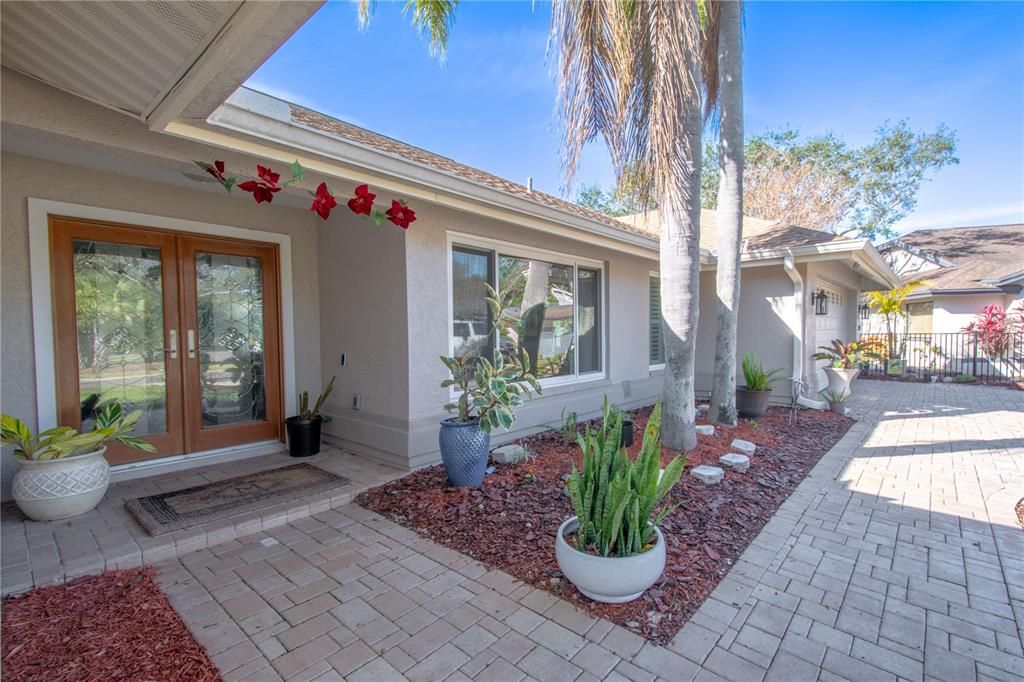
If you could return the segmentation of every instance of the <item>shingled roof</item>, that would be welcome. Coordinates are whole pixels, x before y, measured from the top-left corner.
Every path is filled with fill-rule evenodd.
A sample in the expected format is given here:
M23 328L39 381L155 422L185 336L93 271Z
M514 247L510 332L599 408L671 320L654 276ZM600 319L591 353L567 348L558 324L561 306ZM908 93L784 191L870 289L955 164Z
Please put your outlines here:
M743 243L745 252L791 248L844 240L840 236L833 233L746 216L743 221ZM700 244L701 248L713 253L717 251L717 212L702 208L700 221L701 225ZM621 221L643 230L655 238L660 238L659 229L659 215L657 209L643 213L624 216Z
M998 281L1012 275L1024 272L1024 224L920 230L888 242L879 248L883 253L897 248L906 247L916 250L926 256L932 256L954 264L919 274L906 276L912 279L923 279L927 290L934 294L943 291L966 290L999 291Z
M423 149L289 102L292 124L309 128L459 177L481 184L505 193L559 210L633 234L660 240L657 210L616 219L596 211L495 175ZM744 242L746 251L768 250L838 241L843 239L831 233L749 217L744 218ZM707 209L701 211L701 248L713 253L717 247L716 213Z
M343 139L370 147L383 152L488 186L499 191L538 203L641 236L652 237L650 233L599 212L539 191L530 189L523 185L414 146L294 104L290 104L293 123L325 132Z

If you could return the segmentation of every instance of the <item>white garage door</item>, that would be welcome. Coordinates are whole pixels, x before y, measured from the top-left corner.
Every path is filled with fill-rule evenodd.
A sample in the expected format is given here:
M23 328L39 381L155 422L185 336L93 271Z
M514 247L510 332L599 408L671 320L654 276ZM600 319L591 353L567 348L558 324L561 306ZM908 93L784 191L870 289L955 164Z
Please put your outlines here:
M838 289L825 285L819 285L818 291L823 291L828 297L828 311L826 315L814 315L815 325L815 353L820 346L830 346L832 340L837 338L847 341L844 329L846 316L845 311L846 302L845 297ZM828 381L823 369L828 365L828 361L816 361L815 379L816 383L815 390L819 391L827 387Z

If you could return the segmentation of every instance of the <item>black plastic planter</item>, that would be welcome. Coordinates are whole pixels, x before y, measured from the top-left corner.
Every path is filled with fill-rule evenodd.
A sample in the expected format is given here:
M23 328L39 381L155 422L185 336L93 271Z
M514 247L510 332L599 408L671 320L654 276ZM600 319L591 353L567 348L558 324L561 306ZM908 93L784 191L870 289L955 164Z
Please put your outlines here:
M622 423L621 437L620 442L621 447L631 447L634 441L634 421L625 418Z
M756 419L762 417L766 412L771 394L771 390L765 391L755 391L749 390L744 387L737 387L736 392L736 408L739 416L750 419Z
M286 425L289 453L292 457L306 457L318 454L320 449L322 418L318 417L311 420L300 420L297 416L286 419Z

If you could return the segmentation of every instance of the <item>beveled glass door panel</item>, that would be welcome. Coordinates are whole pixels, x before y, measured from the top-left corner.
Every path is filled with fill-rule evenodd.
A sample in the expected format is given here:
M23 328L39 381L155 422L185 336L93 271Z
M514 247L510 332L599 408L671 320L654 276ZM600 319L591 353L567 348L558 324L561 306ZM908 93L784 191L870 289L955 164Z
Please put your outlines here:
M186 357L186 409L191 449L210 449L266 438L279 438L281 430L280 377L277 272L277 251L273 246L200 238L180 237Z
M178 310L176 247L174 236L160 233L141 233L125 228L58 219L50 221L54 263L55 323L57 354L59 423L91 430L96 406L118 400L127 411L143 410L134 434L152 442L160 456L181 453L184 443L180 401L182 368L176 351ZM119 463L148 458L154 455L115 444L108 445L108 460Z

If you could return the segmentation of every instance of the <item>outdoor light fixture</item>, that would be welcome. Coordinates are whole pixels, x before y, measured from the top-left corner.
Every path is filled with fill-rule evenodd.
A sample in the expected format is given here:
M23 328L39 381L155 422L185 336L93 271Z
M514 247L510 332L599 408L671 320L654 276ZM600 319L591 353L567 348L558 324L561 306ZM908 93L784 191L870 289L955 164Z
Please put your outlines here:
M828 294L823 290L819 290L812 296L815 306L815 314L820 316L828 314L829 306Z
M864 303L865 304L860 305L859 310L860 314L860 318L865 321L870 319L871 310L868 304Z

